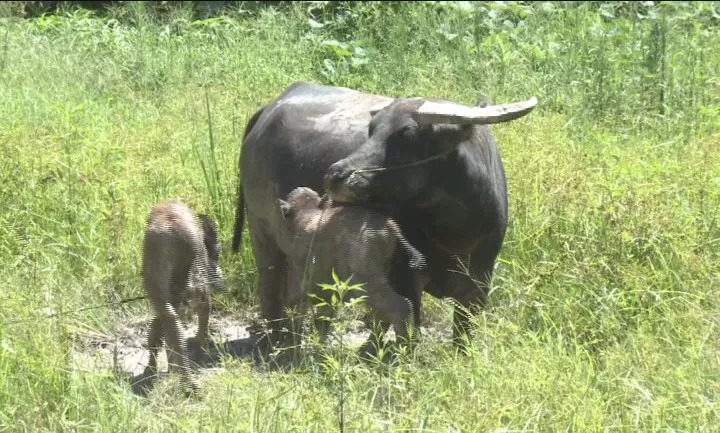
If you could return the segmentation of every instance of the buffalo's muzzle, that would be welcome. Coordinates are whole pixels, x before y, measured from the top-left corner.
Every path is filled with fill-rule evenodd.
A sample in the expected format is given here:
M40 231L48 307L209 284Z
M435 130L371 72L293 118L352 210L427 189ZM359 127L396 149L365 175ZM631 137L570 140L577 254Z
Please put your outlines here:
M329 167L324 179L324 186L325 190L335 202L353 202L363 200L367 197L367 179L358 172L336 164L334 164Z

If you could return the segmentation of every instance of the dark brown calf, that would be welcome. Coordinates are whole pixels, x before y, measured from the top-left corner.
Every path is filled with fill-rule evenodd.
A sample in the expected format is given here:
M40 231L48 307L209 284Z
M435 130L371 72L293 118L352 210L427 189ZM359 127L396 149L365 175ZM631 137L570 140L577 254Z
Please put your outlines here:
M223 276L218 264L220 246L215 222L204 214L199 215L200 225L190 208L178 200L167 200L153 206L148 219L144 240L143 263L143 275L145 291L154 313L148 336L150 355L146 373L155 375L157 368L157 355L165 340L168 351L168 362L171 369L180 368L184 383L197 390L197 382L191 373L185 338L182 331L179 309L191 302L198 315L198 329L194 341L193 351L200 349L205 345L208 335L209 316L211 305L211 291L222 286Z
M304 303L307 295L312 294L321 298L329 298L330 294L321 292L318 283L333 283L332 270L342 281L352 277L351 283L362 283L375 320L380 326L381 335L392 325L399 341L410 342L412 330L418 333L420 300L423 289L422 271L424 260L420 253L406 242L397 224L392 220L378 213L356 206L332 206L326 202L322 202L318 194L310 188L301 187L293 190L284 201L279 199L278 203L294 237L289 267L295 281L301 282L299 293L289 293L288 302L289 307ZM409 277L401 280L407 287L393 287L394 279L390 276L399 270ZM373 352L378 342L376 333L363 347L362 352ZM333 313L326 307L322 313L329 316Z

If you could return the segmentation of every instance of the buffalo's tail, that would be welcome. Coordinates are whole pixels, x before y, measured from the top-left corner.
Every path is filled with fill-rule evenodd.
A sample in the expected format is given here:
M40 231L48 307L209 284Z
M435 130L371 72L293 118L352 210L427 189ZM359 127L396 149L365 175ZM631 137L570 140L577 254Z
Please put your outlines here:
M245 215L244 200L241 180L238 179L237 199L234 232L232 244L232 251L237 253L242 243L242 237ZM264 107L254 114L248 122L245 129L243 137L243 143L258 120L264 109Z
M238 188L238 195L236 207L236 213L234 230L234 234L232 244L232 251L237 252L241 245L242 241L242 237L244 222L244 202L243 197L242 188L240 185Z

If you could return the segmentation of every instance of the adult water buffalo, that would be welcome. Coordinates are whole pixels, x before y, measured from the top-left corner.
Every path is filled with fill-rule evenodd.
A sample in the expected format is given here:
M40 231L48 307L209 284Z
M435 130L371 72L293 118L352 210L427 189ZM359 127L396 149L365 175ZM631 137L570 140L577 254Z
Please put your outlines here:
M259 277L258 290L264 319L277 321L282 318L286 290L297 288L297 276L288 271L287 258L293 240L276 202L298 186L306 186L331 197L335 202L358 203L379 209L396 220L410 243L426 256L430 281L425 290L437 298L452 297L464 308L455 309L453 338L457 345L470 330L470 321L464 310L474 313L485 304L496 260L504 240L508 218L506 182L500 151L488 124L510 121L524 116L536 106L536 99L511 104L488 106L485 102L473 107L435 99L416 98L398 99L355 91L351 89L298 82L253 115L246 128L242 149L233 251L239 249L246 210Z

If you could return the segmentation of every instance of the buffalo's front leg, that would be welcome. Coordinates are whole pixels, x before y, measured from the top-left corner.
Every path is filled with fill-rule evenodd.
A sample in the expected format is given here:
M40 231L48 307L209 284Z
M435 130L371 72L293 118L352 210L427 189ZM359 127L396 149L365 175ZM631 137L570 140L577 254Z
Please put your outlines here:
M448 262L441 265L436 265L430 283L425 286L425 290L432 295L439 298L453 298L457 303L454 309L453 320L453 345L460 347L465 345L466 339L471 339L473 331L472 317L486 306L493 275L494 259L487 259L487 255L484 255L485 260L478 260L477 257L468 256L464 259L454 258L454 263Z
M462 347L466 341L472 338L473 330L472 317L478 314L487 304L488 294L490 290L493 273L494 261L476 264L470 262L470 266L462 266L463 270L453 274L449 281L453 286L454 298L458 303L454 310L453 325L453 344L457 347Z
M478 293L477 296L469 297L465 299L457 299L458 303L454 310L453 321L453 344L457 347L465 346L466 340L471 340L474 329L471 318L476 315L485 305L485 298Z

